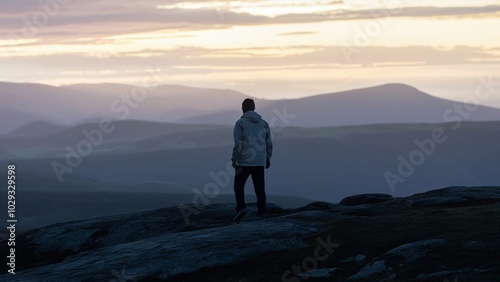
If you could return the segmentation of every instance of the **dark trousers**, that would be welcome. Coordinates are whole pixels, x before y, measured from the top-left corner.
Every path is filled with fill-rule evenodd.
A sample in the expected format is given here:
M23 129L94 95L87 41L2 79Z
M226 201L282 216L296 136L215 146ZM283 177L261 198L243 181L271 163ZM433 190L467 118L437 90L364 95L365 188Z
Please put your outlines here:
M265 213L266 209L265 177L264 166L259 166L255 167L238 167L236 170L236 174L234 180L234 188L237 206L236 207L236 211L239 211L241 209L246 208L246 205L244 197L244 187L249 176L251 175L254 187L257 200L258 211L260 215L261 214Z

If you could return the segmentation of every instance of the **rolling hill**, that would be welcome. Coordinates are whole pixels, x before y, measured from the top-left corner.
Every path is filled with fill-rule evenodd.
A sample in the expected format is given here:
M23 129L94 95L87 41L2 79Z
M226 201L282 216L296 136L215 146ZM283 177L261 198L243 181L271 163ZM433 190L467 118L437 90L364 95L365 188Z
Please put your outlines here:
M240 109L242 100L250 96L233 90L196 88L177 85L162 85L149 89L139 89L133 86L117 84L73 85L58 87L36 84L0 83L0 98L2 105L8 111L0 111L0 133L5 133L32 122L43 121L55 124L73 125L99 120L105 117L115 120L127 119L192 124L217 124L232 125L241 114ZM387 84L373 87L319 95L299 99L285 100L266 100L256 99L257 109L271 124L277 127L286 126L315 127L390 123L451 122L459 118L470 121L479 121L500 120L500 110L495 108L480 106L472 112L465 112L466 116L460 116L456 107L461 107L460 103L435 97L403 84ZM144 95L144 100L139 101L131 98L134 93Z
M274 133L275 150L272 167L268 174L269 194L288 195L313 199L326 199L334 201L353 193L366 193L391 192L400 197L428 189L457 185L468 185L472 186L493 185L499 181L497 169L500 165L498 156L500 139L499 122L465 122L456 130L455 123L433 124L397 124L315 128L304 128L290 127ZM148 182L168 182L200 189L214 181L211 173L225 173L232 148L232 126L177 125L135 121L121 121L116 123L116 131L105 138L102 144L94 147L91 154L82 158L82 163L66 176L77 176L120 185L127 185ZM0 157L4 162L13 161L27 173L39 174L56 179L52 165L54 161L66 165L67 146L75 149L83 139L82 128L92 128L98 125L87 124L66 129L51 135L30 138L9 136L0 138L0 146L8 149L9 155ZM433 153L424 157L423 163L416 166L414 172L401 183L397 183L395 191L391 191L384 174L388 171L397 174L402 158L408 160L413 152L421 150L415 142L430 139L436 127L442 129L448 137L444 144L437 144ZM231 177L228 173L219 192L225 194L232 194ZM37 189L45 190L46 186L41 182Z
M66 127L60 125L56 125L46 121L35 121L30 123L29 123L20 127L9 133L9 137L35 137L52 134L62 130Z
M9 132L29 123L39 121L43 121L56 124L73 125L91 121L99 120L105 117L113 120L126 119L135 119L166 122L191 116L220 111L240 105L242 100L248 96L232 90L195 88L175 85L162 85L154 88L142 89L129 85L116 84L74 85L57 87L39 84L17 83L0 82L0 94L1 108L8 109L0 111L0 134ZM142 95L144 89L145 98L142 102L131 98L133 94Z
M284 125L289 126L309 127L358 125L369 124L407 123L430 123L451 122L459 118L472 121L483 121L500 120L500 109L482 106L469 113L459 102L434 97L408 85L400 84L387 84L374 87L320 95L298 99L269 101L257 101L257 111L273 124L279 127ZM180 122L192 123L231 124L235 115L235 111L223 111L181 120ZM466 115L462 117L454 105L461 106ZM290 118L283 118L288 114Z

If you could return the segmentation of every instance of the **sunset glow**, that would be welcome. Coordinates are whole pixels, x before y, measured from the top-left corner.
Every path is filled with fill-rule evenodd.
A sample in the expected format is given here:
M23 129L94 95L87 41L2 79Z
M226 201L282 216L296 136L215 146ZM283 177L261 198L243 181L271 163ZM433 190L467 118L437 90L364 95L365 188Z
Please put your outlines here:
M299 97L392 82L407 83L438 96L459 99L474 89L478 77L490 75L495 77L500 76L500 36L500 7L498 1L391 1L347 0L343 1L321 0L184 1L180 0L164 1L19 1L9 0L2 3L0 33L0 81L48 83L55 85L79 83L96 83L109 82L139 84L147 68L157 68L164 84L181 84L193 86L235 89L251 95L270 99ZM500 98L493 98L488 104L500 106Z

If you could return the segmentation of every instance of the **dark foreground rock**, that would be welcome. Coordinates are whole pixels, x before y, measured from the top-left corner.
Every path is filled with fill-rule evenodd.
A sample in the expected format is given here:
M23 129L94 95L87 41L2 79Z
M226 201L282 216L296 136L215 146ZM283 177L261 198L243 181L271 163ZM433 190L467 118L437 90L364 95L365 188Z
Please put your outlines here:
M339 204L316 202L298 209L283 209L273 204L269 205L270 218L258 218L254 207L250 207L250 213L238 224L226 225L233 213L234 206L229 204L187 207L195 212L186 219L177 207L125 215L114 216L54 225L30 231L18 236L16 254L16 275L6 274L0 276L0 281L264 281L446 281L499 281L498 254L500 250L500 189L493 187L455 187L433 191L404 198L393 198L388 195L374 194L349 197ZM2 242L1 251L7 253L6 242Z
M360 195L357 195L348 197L343 199L340 203L341 205L352 206L378 203L387 201L393 198L391 195L385 194L364 194Z
M497 189L489 187L450 187L413 195L404 199L403 203L413 207L440 206L448 206L453 207L465 205L479 205L496 203L500 203L500 189Z

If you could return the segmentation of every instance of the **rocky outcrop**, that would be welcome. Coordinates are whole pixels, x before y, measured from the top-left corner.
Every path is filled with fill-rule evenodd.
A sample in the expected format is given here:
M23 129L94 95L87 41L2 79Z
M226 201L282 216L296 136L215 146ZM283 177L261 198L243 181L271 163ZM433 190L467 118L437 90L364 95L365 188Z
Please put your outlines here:
M186 225L178 208L164 209L136 214L110 217L55 225L35 230L20 237L19 243L31 246L32 254L25 253L18 256L32 256L28 263L34 265L42 264L47 258L52 258L55 263L19 272L8 281L28 281L36 277L33 281L81 281L91 273L95 282L113 278L112 271L117 271L123 268L127 269L127 274L139 280L154 277L165 279L178 274L193 272L205 267L212 267L236 263L253 256L260 255L273 251L293 249L306 246L302 239L309 234L317 231L323 224L321 219L329 215L306 212L293 213L287 216L259 220L255 212L247 216L245 223L225 226L230 218L234 209L232 205L215 204L203 208L200 212L201 216L192 216L190 225Z
M446 243L446 240L438 239L429 239L431 240L426 240L414 242L402 245L390 250L380 257L378 257L366 265L357 273L349 278L349 280L355 280L368 279L375 275L385 277L388 279L395 274L391 271L396 267L401 267L423 258L435 248Z
M375 193L377 194L364 194L347 197L345 198L339 203L340 205L351 206L370 204L373 204L387 201L393 198L391 195L385 194L381 194Z
M417 194L403 199L401 203L414 207L441 206L449 206L451 207L469 205L479 205L496 203L500 203L500 188L496 187L448 187L450 188L445 188Z
M500 189L493 187L455 187L427 192L404 198L395 198L381 194L362 195L346 198L339 204L316 202L297 209L285 209L273 204L267 205L271 217L263 219L257 216L256 207L249 205L250 213L238 224L227 224L234 212L234 204L216 204L205 206L188 206L193 211L188 222L179 207L58 224L29 231L17 236L17 264L16 275L5 274L0 276L0 280L13 281L209 281L243 281L250 275L254 281L331 281L359 281L400 280L442 281L460 275L485 281L495 281L500 275L494 266L494 254L498 247L494 242L500 235L494 218L499 212ZM464 258L467 263L453 262L459 258L447 256L456 252L463 249L462 257L471 252L475 260ZM6 241L0 245L2 253L6 253ZM334 248L318 249L334 242ZM257 271L253 271L247 266L250 260ZM485 226L479 231L477 226Z

